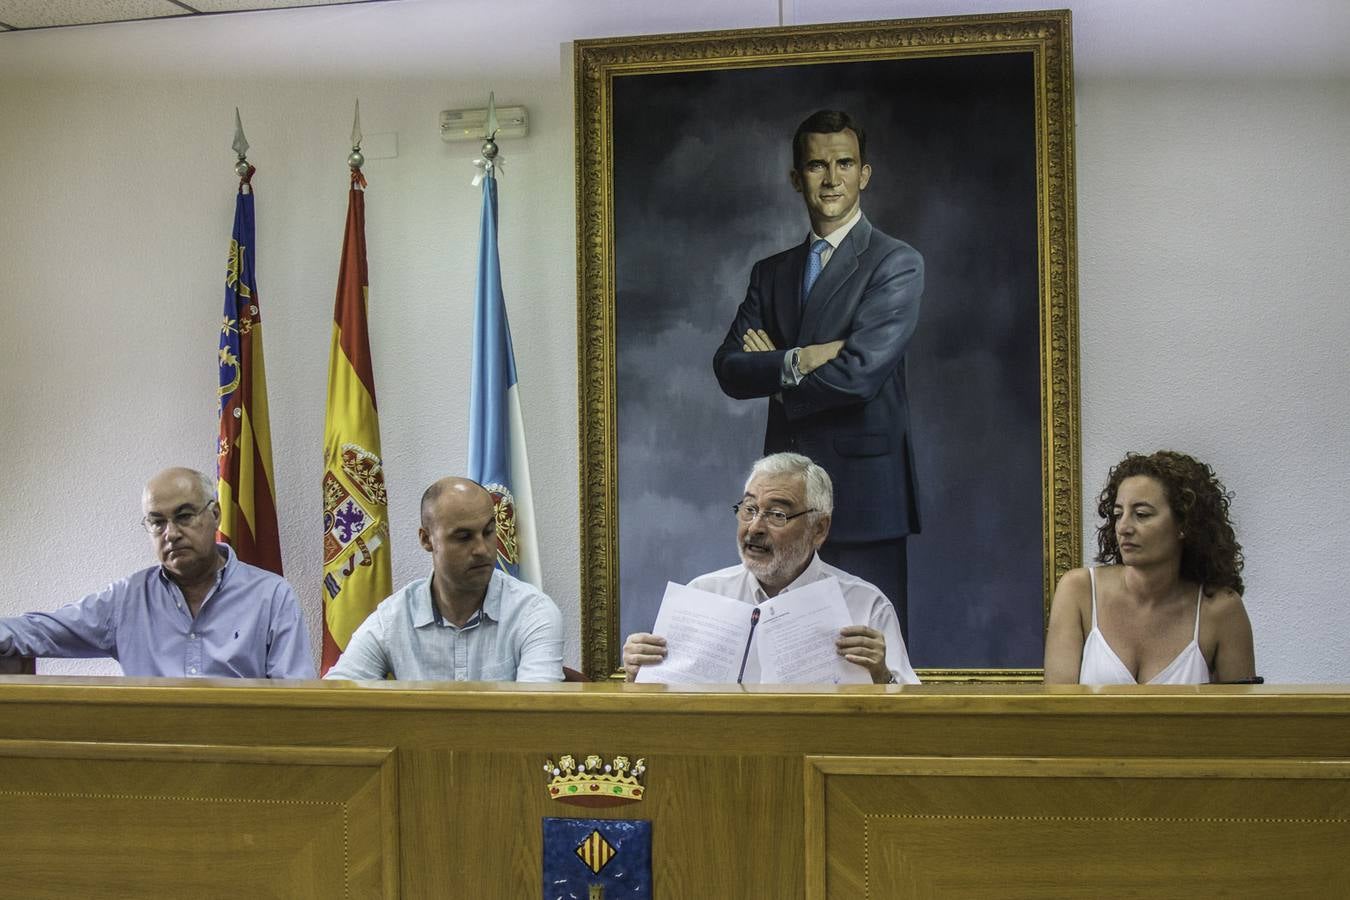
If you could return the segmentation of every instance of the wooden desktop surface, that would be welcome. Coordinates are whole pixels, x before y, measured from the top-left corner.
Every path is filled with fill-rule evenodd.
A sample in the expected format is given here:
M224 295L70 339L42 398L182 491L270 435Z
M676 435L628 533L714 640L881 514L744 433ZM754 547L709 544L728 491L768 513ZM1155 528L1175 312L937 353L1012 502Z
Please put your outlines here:
M654 898L739 898L1342 896L1350 892L1350 688L1247 686L1101 688L983 685L819 688L714 688L676 692L649 685L567 684L534 687L398 683L196 681L0 676L0 894L30 897L529 898L541 896L541 820L547 816L651 820ZM543 763L560 755L646 758L646 797L638 804L584 810L548 799Z

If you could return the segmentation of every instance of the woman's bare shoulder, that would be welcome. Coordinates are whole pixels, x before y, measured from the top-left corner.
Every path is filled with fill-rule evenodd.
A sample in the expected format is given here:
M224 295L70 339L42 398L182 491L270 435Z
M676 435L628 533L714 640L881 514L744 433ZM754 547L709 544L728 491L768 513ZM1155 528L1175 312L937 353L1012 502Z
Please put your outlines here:
M1067 589L1073 592L1090 591L1091 587L1091 578L1088 567L1070 569L1064 573L1059 582L1059 590Z
M1230 588L1217 588L1212 595L1206 595L1202 601L1203 612L1213 620L1221 621L1236 617L1248 618L1242 596Z
M1053 606L1062 608L1087 609L1090 604L1091 590L1091 577L1087 568L1077 568L1066 571L1060 580L1055 592Z

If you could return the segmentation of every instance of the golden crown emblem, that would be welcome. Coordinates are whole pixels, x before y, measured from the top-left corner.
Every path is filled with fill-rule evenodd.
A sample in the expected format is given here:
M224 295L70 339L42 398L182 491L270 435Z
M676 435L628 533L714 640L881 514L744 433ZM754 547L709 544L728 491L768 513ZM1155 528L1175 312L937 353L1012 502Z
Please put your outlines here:
M543 768L548 777L547 790L552 799L581 806L596 807L611 806L640 801L646 792L642 781L646 771L645 759L641 758L631 763L627 756L617 756L607 763L598 755L587 755L580 764L570 755L562 755L556 762L547 759Z

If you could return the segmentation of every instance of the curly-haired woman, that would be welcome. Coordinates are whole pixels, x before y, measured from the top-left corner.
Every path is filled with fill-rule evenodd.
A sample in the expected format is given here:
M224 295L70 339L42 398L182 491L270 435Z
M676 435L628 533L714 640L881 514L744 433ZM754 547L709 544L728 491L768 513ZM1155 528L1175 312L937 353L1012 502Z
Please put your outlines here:
M1103 521L1098 530L1098 567L1070 570L1060 581L1053 600L1045 650L1046 683L1118 684L1189 684L1251 680L1256 675L1251 626L1241 598L1243 557L1229 518L1229 495L1210 467L1180 452L1160 451L1150 455L1130 454L1112 469L1097 507Z

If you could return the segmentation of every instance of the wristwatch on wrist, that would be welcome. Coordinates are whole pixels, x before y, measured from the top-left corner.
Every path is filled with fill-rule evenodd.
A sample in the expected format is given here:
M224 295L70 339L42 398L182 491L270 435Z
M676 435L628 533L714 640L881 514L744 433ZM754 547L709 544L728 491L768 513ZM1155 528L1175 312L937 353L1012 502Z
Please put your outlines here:
M899 682L894 671L889 671L888 676L889 676L886 684L898 684Z

